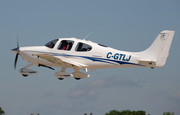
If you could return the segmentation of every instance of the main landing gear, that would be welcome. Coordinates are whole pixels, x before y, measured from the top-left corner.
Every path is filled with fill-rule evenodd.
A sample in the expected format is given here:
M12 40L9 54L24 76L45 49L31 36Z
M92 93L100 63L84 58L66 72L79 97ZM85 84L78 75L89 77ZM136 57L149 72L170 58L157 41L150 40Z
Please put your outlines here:
M55 77L56 77L60 80L62 80L68 78L73 77L77 80L80 80L82 78L90 77L90 75L83 73L79 71L80 68L76 66L75 66L72 68L76 71L71 74L65 72L67 67L67 64L63 64L62 67L61 71L59 71L55 73Z

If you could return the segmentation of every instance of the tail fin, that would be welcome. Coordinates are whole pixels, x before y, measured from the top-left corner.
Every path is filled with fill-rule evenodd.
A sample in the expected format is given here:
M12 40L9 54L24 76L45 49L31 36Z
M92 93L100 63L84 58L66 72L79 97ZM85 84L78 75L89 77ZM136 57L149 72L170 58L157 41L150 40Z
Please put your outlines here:
M148 67L153 67L151 68L157 67L161 67L165 65L167 57L168 57L171 44L175 31L173 31L165 30L161 32L154 41L149 48L144 51L138 53L140 53L140 57L139 61L138 59L139 63L143 63Z

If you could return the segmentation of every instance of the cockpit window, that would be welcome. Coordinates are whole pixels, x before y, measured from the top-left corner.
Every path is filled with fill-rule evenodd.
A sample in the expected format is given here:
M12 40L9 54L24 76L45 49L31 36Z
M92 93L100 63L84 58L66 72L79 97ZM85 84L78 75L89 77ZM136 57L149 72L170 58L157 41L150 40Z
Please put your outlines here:
M79 42L78 45L77 45L75 50L77 51L84 52L89 51L93 48L89 45L84 43Z
M62 40L59 45L57 49L60 50L67 50L67 51L71 50L72 47L74 43L74 41L68 40Z
M56 40L53 40L49 42L46 44L44 45L49 48L54 48L55 45L58 40L59 39L54 39Z

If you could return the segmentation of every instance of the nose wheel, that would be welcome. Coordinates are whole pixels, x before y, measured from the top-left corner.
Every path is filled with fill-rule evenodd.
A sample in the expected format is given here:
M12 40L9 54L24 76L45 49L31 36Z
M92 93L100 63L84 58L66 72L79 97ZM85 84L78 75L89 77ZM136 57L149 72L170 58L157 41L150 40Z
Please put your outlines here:
M22 74L22 76L27 77L29 75Z
M65 78L58 78L59 80L63 80Z

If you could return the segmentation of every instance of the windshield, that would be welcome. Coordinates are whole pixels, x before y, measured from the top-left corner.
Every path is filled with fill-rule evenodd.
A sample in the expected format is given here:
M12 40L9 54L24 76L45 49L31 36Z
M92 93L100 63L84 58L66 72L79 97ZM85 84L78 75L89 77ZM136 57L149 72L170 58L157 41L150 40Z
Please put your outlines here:
M54 48L55 45L58 40L59 39L54 39L56 40L53 40L49 42L46 44L44 45L49 48Z

